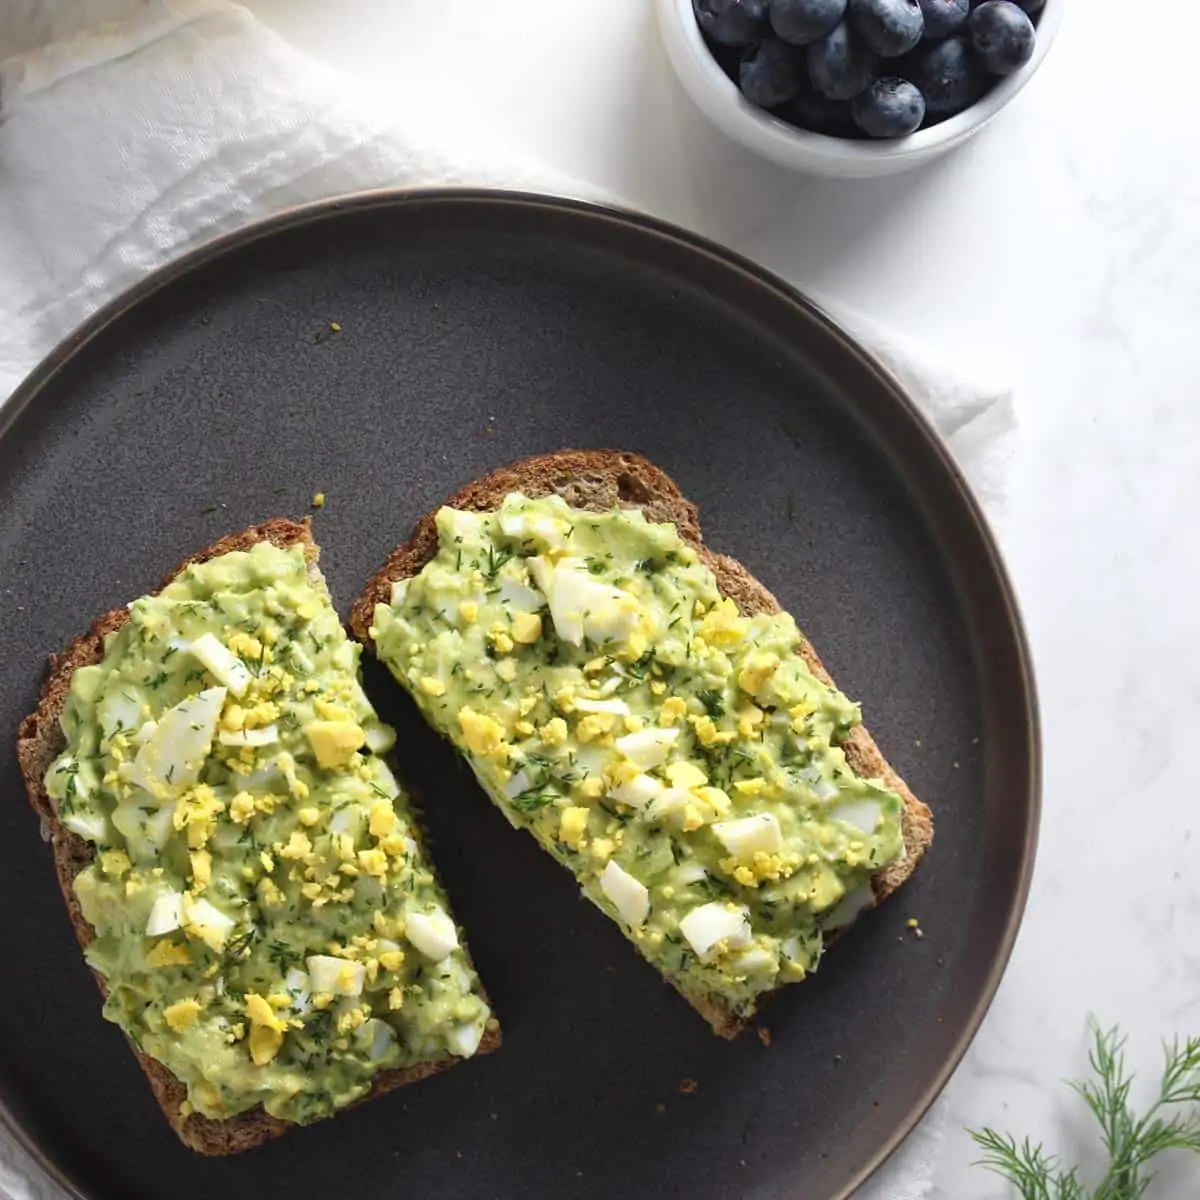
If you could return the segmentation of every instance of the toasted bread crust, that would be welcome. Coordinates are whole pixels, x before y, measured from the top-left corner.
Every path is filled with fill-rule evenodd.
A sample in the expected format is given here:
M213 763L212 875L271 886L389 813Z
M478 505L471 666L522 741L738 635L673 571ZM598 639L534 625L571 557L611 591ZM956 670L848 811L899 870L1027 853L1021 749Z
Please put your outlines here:
M471 482L446 501L445 506L482 512L497 509L507 494L516 491L532 497L556 493L573 506L600 512L619 507L641 507L649 521L674 523L680 536L693 546L715 575L721 593L734 600L742 614L780 612L779 601L736 560L711 550L703 543L697 507L665 472L640 455L618 450L566 450L527 458ZM907 854L872 877L876 905L893 893L910 877L933 840L931 810L917 798L886 760L865 726L857 726L842 744L850 766L860 775L880 779L903 799L902 834ZM420 520L408 541L394 550L351 607L350 629L361 642L373 648L370 630L375 604L389 601L392 582L416 575L437 553L436 509ZM718 994L694 995L667 977L720 1035L733 1038L750 1020L733 1013ZM800 650L812 672L832 687L834 683L811 644L803 638Z
M48 673L35 711L23 720L18 730L17 755L31 805L40 817L43 833L51 845L55 871L80 948L87 949L95 932L83 916L74 888L74 877L94 860L92 845L61 824L43 784L47 770L66 744L59 722L75 669L101 661L106 636L120 629L128 619L128 610L120 607L103 615L62 653L50 655ZM182 1116L181 1108L187 1089L164 1065L139 1050L129 1042L168 1121L185 1145L203 1155L218 1156L241 1152L296 1127L257 1108L225 1120L212 1120L198 1113ZM313 584L328 593L317 566L319 549L311 537L310 521L296 522L280 517L223 538L182 561L159 585L164 588L189 565L268 541L280 548L303 544ZM462 1060L452 1058L379 1073L361 1103L444 1070ZM499 1032L487 1031L478 1052L483 1054L499 1046ZM93 972L102 994L107 995L104 977Z

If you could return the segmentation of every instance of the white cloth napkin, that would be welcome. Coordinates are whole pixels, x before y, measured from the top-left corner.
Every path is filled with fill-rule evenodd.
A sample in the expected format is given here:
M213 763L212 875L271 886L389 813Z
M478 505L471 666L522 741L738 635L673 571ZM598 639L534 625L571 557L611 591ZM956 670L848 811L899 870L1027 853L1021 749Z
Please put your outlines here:
M516 188L613 201L607 192L510 153L478 132L478 122L455 110L447 97L420 96L403 102L310 59L267 29L240 7L218 0L74 0L60 8L77 30L90 14L124 17L0 60L0 405L40 359L103 303L164 263L214 236L285 207L335 194L383 186L471 185ZM820 297L825 309L864 343L915 397L946 440L994 520L1003 506L1016 425L1010 389ZM930 1193L945 1117L936 1109L861 1194L861 1200L919 1200ZM15 1200L48 1200L61 1194L0 1129L0 1191ZM0 48L62 33L47 16L54 5L18 3L0 17Z

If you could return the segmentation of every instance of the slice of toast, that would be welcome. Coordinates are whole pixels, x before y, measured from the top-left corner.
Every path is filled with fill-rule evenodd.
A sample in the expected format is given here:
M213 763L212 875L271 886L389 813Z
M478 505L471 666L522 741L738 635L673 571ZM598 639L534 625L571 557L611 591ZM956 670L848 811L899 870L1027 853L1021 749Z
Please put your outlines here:
M445 507L482 512L498 509L507 494L518 491L531 498L556 493L573 507L605 512L620 507L640 508L650 522L674 524L681 538L692 545L715 576L721 593L733 600L744 615L779 612L781 607L775 597L738 562L703 545L697 506L685 497L670 476L640 455L617 450L566 450L527 458L468 484L445 502ZM857 775L879 779L903 799L902 832L906 853L873 876L872 885L876 904L892 894L909 878L933 840L932 814L887 762L869 732L859 724L842 743L849 764ZM393 582L414 576L439 552L434 511L421 519L409 540L394 550L351 607L350 628L359 641L374 648L370 633L376 603L388 603ZM672 979L673 983L720 1035L731 1038L746 1026L748 1018L737 1016L719 994L691 995ZM812 646L805 638L799 648L810 669L822 682L835 686Z
M84 917L73 885L76 875L93 861L93 845L62 825L44 786L45 773L67 742L59 724L74 670L101 661L106 636L120 629L128 619L128 609L118 608L102 616L61 654L50 655L48 674L35 711L25 718L18 729L17 755L31 805L41 818L42 830L50 844L56 873L79 945L86 950L95 932ZM185 1085L160 1063L129 1042L170 1125L188 1148L208 1156L228 1155L247 1150L294 1127L259 1107L225 1120L212 1120L195 1111L187 1115L180 1109L187 1096ZM303 545L313 585L323 594L329 594L317 564L319 549L311 537L310 523L277 518L222 539L184 560L159 585L165 587L188 566L267 541L281 548ZM451 1057L378 1073L369 1092L354 1103L361 1103L439 1072L462 1060ZM488 1053L500 1044L499 1030L488 1029L476 1053ZM108 994L103 976L94 972L102 994Z

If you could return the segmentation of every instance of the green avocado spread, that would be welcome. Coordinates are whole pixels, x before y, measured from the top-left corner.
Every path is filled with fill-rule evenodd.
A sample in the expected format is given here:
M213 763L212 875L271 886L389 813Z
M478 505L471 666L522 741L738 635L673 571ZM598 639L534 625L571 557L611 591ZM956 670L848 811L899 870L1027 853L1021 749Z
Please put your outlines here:
M759 993L802 978L818 964L825 933L844 925L872 901L870 876L904 854L900 797L880 782L855 775L840 744L861 719L857 705L814 675L801 652L803 638L787 613L746 616L720 594L713 574L670 525L648 523L640 511L589 512L571 508L559 497L532 499L512 493L496 513L438 512L439 552L415 578L395 584L389 603L376 605L372 631L380 656L434 724L462 750L483 786L513 824L525 828L578 879L586 896L618 921L643 954L693 997L719 994L736 1013L750 1012Z
M382 757L395 737L378 719L357 680L359 647L347 638L322 584L309 578L304 550L263 544L188 567L159 594L134 601L124 627L107 637L102 662L75 671L61 721L68 745L46 774L47 789L65 826L95 846L94 862L76 876L74 886L83 914L95 931L86 958L107 983L105 1015L188 1087L184 1111L222 1119L259 1105L275 1116L302 1124L322 1117L366 1094L378 1071L475 1052L491 1016L407 811L406 800Z

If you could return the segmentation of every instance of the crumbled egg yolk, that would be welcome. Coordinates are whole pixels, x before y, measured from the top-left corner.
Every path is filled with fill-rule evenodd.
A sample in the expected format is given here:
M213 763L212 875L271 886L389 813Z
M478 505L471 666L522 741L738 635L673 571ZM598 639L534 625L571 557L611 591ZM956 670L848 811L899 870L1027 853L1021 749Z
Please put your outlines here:
M458 712L458 719L466 745L471 752L485 757L493 755L504 745L505 733L503 726L493 718L477 712L469 706L465 706Z
M725 598L720 601L709 610L700 623L698 629L699 634L708 645L724 649L738 646L745 639L750 623L739 614L736 605L731 599Z
M320 767L331 768L345 765L365 743L365 732L358 724L350 720L316 720L305 726L304 732Z
M131 864L125 851L114 849L103 851L99 857L101 869L108 875L119 879L131 870Z
M702 746L707 747L730 743L736 739L737 735L734 731L718 729L712 718L706 715L700 716L692 715L687 719L695 731L697 738Z
M738 685L741 690L753 696L761 691L773 675L780 663L779 655L772 653L757 653L750 655L738 676Z
M191 1027L202 1010L202 1006L194 999L183 999L169 1006L163 1010L163 1017L169 1027L177 1033L184 1033Z
M668 764L665 771L668 779L673 787L688 790L705 786L708 782L708 778L702 769L690 762L682 760Z
M272 1061L280 1051L287 1028L287 1022L278 1017L267 999L256 993L248 993L245 1002L245 1014L250 1023L249 1047L251 1059L256 1066L262 1066Z
M193 883L193 887L196 893L203 891L211 879L212 867L212 854L206 850L198 850L191 853L189 857Z
M587 828L590 811L587 807L570 806L562 810L560 819L559 838L563 843L577 849L580 847Z
M541 616L535 613L517 613L513 620L512 631L512 637L515 642L524 645L532 645L542 637L543 625Z
M617 718L613 713L588 713L577 722L575 733L580 742L585 743L593 742L604 738L611 733L615 726Z
M565 743L569 735L569 731L566 721L560 717L554 717L538 728L537 732L544 743L548 746L557 746Z
M211 787L201 784L179 798L174 811L172 820L176 830L187 830L187 841L190 848L201 849L208 841L215 829L217 819L225 807Z
M156 942L145 956L146 965L152 969L161 969L173 966L189 966L192 961L191 954L187 946L178 943L170 939L165 939Z
M769 854L763 851L755 851L748 862L743 862L733 856L722 858L719 862L720 868L746 887L757 888L764 881L779 881L794 873L800 864L799 856L780 854Z

